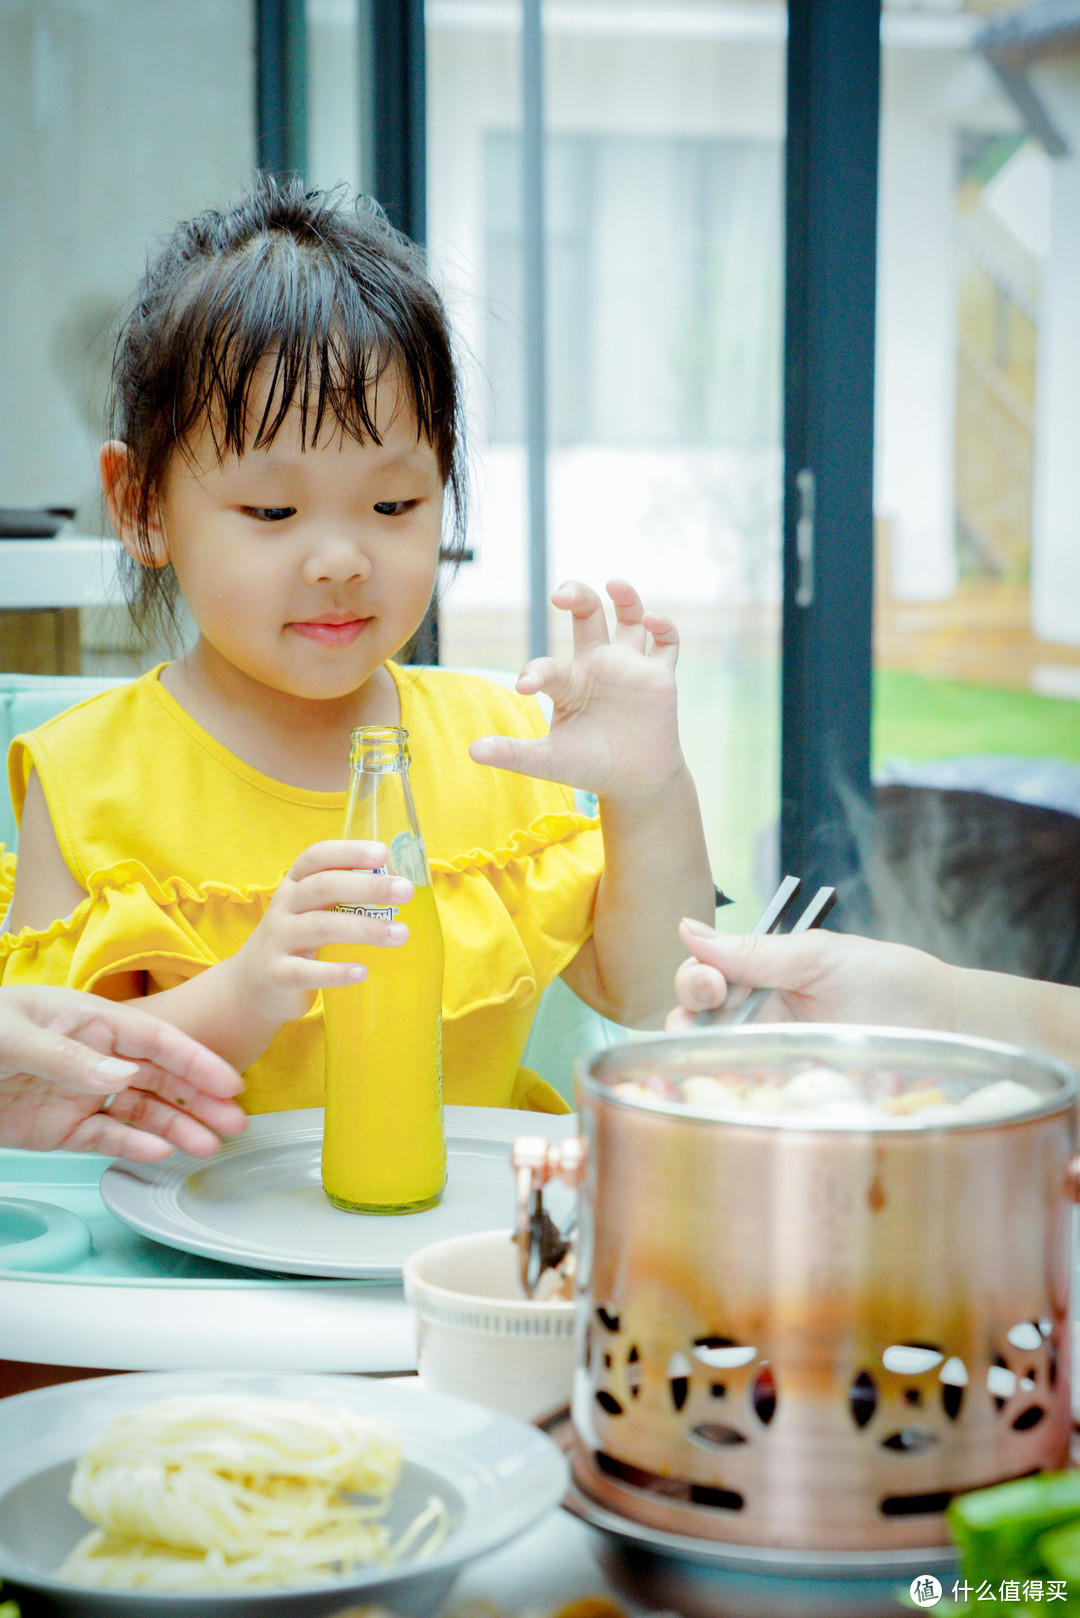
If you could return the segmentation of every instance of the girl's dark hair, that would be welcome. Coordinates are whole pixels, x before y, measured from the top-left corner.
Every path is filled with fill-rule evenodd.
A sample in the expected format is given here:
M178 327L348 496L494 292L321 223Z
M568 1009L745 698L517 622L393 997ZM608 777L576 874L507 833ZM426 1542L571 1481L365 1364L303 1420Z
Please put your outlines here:
M144 557L153 556L148 526L175 451L206 424L219 457L271 444L291 410L298 410L302 444L315 443L329 418L358 442L380 442L373 415L375 387L389 369L409 395L419 435L431 441L448 495L448 530L442 559L460 560L465 525L465 478L459 390L446 316L417 247L391 227L377 203L260 176L250 191L225 211L210 210L176 227L147 268L115 347L110 432L129 446L130 476L126 499ZM129 559L126 569L129 608L142 631L156 620L167 632L175 622L177 582L171 566L157 569ZM268 359L272 379L258 420L252 418L253 390Z

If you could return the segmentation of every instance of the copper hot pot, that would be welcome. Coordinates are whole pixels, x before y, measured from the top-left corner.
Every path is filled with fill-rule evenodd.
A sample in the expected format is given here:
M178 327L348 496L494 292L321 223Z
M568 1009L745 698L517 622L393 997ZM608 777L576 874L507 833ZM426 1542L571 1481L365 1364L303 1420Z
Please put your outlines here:
M946 1543L945 1506L955 1493L1068 1462L1070 1432L1068 1324L1077 1078L1055 1061L994 1042L901 1030L789 1024L656 1038L613 1047L580 1064L578 1078L582 1141L551 1147L547 1174L579 1162L579 1343L573 1407L575 1481L601 1505L654 1528L708 1539L790 1549L886 1550ZM1010 1077L1032 1087L1031 1110L1002 1120L854 1128L790 1113L738 1121L652 1096L645 1102L614 1087L642 1079L798 1068L809 1061L851 1074L890 1069L967 1088Z

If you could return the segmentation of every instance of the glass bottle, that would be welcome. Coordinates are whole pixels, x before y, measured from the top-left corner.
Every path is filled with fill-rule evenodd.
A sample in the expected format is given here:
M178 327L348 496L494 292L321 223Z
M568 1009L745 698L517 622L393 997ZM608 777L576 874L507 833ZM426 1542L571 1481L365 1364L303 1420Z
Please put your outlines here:
M443 943L427 862L410 789L408 733L404 728L368 726L352 732L350 789L344 831L345 838L380 841L390 850L387 870L412 882L415 897L405 905L361 909L386 921L398 917L409 926L409 938L402 946L334 946L321 951L324 959L362 961L369 975L359 984L323 990L326 1042L325 1121L321 1179L328 1198L341 1209L370 1213L405 1213L427 1208L439 1201L445 1183L446 1155L442 1105L441 1030Z

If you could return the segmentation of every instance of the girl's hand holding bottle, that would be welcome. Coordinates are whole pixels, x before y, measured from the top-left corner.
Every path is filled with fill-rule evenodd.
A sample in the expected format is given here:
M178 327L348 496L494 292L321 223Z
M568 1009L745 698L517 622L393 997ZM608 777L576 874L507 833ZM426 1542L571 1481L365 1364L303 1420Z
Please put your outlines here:
M553 712L548 735L535 741L503 736L480 738L469 748L473 761L595 792L600 799L645 799L671 784L686 768L678 741L674 668L678 657L678 633L670 620L646 612L635 588L624 580L612 579L606 588L615 610L615 632L609 636L602 598L581 582L568 582L551 596L552 604L572 613L574 654L569 662L546 656L528 663L517 681L518 692L529 695L544 691L553 701Z
M331 945L397 947L408 938L408 926L379 913L406 903L413 897L413 884L406 879L384 872L389 852L382 843L327 839L304 850L278 887L262 920L229 964L236 975L236 987L248 1012L273 1030L309 1011L319 989L359 983L368 973L362 963L321 960L318 951Z

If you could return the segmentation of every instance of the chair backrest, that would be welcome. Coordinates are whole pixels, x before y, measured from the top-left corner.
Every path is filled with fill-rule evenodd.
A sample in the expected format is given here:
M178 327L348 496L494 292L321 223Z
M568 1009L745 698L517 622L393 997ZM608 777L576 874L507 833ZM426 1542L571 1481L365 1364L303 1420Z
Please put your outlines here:
M569 1100L573 1100L573 1066L579 1054L612 1043L624 1033L591 1009L557 979L542 995L522 1060ZM12 737L40 725L66 709L124 681L82 676L40 676L0 674L0 746L5 757ZM0 843L10 849L17 847L17 829L7 787L0 789ZM515 677L499 671L467 670L505 685L513 685Z
M81 676L38 676L0 673L0 748L5 759L9 745L14 736L43 724L58 714L100 692L123 682L118 679L96 678ZM0 843L10 849L17 847L17 828L6 785L0 792Z

